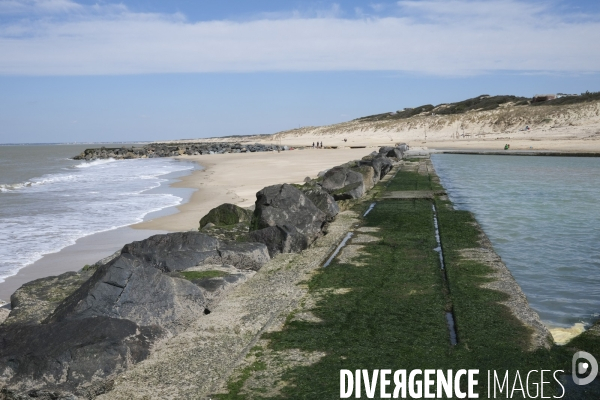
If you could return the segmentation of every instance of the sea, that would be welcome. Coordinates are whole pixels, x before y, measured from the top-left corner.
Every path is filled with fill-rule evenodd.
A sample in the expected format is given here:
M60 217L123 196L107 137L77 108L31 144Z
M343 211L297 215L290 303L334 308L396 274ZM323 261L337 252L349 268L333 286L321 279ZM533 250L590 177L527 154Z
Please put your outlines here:
M524 156L480 155L434 154L431 160L455 208L472 211L500 256L525 293L531 306L538 312L542 321L551 327L568 328L579 324L588 325L599 318L600 306L600 158Z
M77 239L100 232L108 231L140 222L149 216L155 216L182 203L188 193L166 190L169 183L197 168L197 164L168 158L154 158L150 159L77 161L72 159L86 148L103 145L0 145L0 282L15 274L22 268L37 261L45 255L56 252L75 243ZM124 144L103 144L107 147L120 147Z

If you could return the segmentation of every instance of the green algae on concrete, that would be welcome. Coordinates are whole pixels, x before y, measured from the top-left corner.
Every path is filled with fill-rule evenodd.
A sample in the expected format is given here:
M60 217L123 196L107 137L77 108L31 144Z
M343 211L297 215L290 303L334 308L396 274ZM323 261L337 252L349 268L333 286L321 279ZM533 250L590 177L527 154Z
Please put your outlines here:
M307 281L309 292L299 307L290 314L281 330L264 334L260 342L262 349L253 353L251 362L266 366L260 374L254 374L247 368L228 383L229 393L218 395L221 399L261 398L312 399L339 398L339 371L362 369L474 369L480 369L478 391L481 398L487 398L487 370L508 371L511 385L517 373L543 369L564 371L563 378L570 374L571 357L576 350L589 351L599 359L600 334L587 332L564 347L553 345L542 328L524 324L509 293L494 289L490 283L497 281L497 271L486 260L465 256L465 252L482 248L482 233L471 213L455 210L444 195L433 200L437 207L441 240L445 258L447 283L439 264L433 222L432 199L380 200L364 220L362 228L380 240L360 242L360 255L353 261L340 262L341 255L328 267L321 270ZM416 166L412 171L399 171L389 183L388 190L442 190L435 175ZM306 355L322 354L310 363L292 362L285 368L270 366L279 356L294 350ZM444 316L450 306L454 314L459 344L451 346ZM544 387L544 396L561 395L562 388L552 379ZM278 375L265 380L265 370ZM354 205L363 212L369 204ZM536 388L533 380L528 387L535 393ZM512 398L522 398L518 389ZM508 398L503 393L495 398ZM276 382L277 390L269 386Z
M229 273L223 271L215 270L208 270L204 271L183 271L179 272L184 278L191 281L193 280L210 278L223 277L229 275Z

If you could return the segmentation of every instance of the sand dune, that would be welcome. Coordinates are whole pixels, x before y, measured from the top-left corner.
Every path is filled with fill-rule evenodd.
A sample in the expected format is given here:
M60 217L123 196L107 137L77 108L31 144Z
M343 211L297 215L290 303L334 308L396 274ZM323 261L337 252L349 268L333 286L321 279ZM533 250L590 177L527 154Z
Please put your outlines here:
M272 135L203 139L195 141L220 141L269 143L296 146L310 146L314 142L323 142L325 146L349 147L354 146L378 146L404 142L412 146L421 146L436 149L502 149L505 143L510 143L512 149L521 149L600 152L600 101L557 106L546 105L533 107L505 105L490 111L471 111L463 114L445 115L418 115L410 118L379 121L367 121L355 120L333 125L317 127L305 127L276 133Z

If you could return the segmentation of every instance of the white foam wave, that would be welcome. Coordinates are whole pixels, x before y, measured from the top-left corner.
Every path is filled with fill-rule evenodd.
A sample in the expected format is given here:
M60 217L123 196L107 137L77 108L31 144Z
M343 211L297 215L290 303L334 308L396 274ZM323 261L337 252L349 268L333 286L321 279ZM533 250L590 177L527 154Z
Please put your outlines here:
M59 174L55 175L51 175L47 177L35 178L30 181L28 181L12 184L0 184L0 192L7 192L14 191L37 186L61 182L73 181L77 179L77 176L69 174Z
M50 175L17 184L0 186L0 191L13 191L16 195L3 200L0 216L0 267L0 280L17 273L19 269L38 260L47 254L53 253L73 244L81 237L141 222L147 214L180 204L183 198L171 194L147 192L167 181L163 176L170 173L194 169L193 165L168 159L150 159L146 160L124 160L116 162L105 160L95 164L98 168L72 168L67 172ZM27 187L26 191L19 190Z
M113 158L109 158L107 159L100 159L92 161L86 161L80 164L75 165L74 167L77 168L87 168L102 165L108 164L117 161Z

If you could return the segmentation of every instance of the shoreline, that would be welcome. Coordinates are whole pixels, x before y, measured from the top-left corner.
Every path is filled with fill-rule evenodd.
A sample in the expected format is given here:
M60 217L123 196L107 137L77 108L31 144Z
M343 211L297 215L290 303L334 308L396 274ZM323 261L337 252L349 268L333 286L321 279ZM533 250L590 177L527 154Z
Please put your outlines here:
M294 183L303 183L305 176L315 177L319 172L348 161L362 157L372 152L375 148L345 149L315 149L311 149L276 152L235 153L213 155L183 156L175 157L180 160L193 161L201 165L205 168L195 171L170 186L176 188L191 188L195 190L188 202L177 205L177 213L131 225L135 229L143 229L164 230L172 232L198 229L200 219L213 208L223 203L231 203L245 208L254 205L256 192L267 186L285 182Z
M79 271L87 264L92 264L99 260L112 254L123 247L127 243L143 239L155 234L166 233L160 230L150 231L138 231L127 226L108 231L101 232L79 238L75 244L65 247L57 252L46 254L41 258L33 263L22 268L16 274L6 278L4 282L0 283L0 299L10 303L10 296L22 285L31 281L49 276L58 275L70 271Z
M194 163L196 167L189 174L167 177L167 184L149 190L172 193L184 198L181 204L147 214L142 222L111 230L92 234L78 239L75 244L63 248L57 252L46 254L33 263L26 266L0 284L0 301L6 301L10 306L10 296L25 283L38 279L71 271L77 271L87 264L91 264L113 253L132 241L143 240L152 235L178 231L197 230L200 219L211 209L225 202L229 202L245 207L254 204L256 192L268 185L286 182L302 182L305 176L316 176L319 171L344 162L367 155L372 149L362 149L337 150L317 149L286 151L280 153L270 152L174 157L178 160ZM278 173L271 170L278 167Z
M106 382L100 382L99 398L126 399L152 396L209 397L217 393L237 397L255 368L248 369L248 365L264 365L258 376L263 385L271 385L272 380L264 380L265 373L281 377L280 360L289 354L288 348L278 344L289 343L295 352L284 374L299 366L313 388L315 375L333 379L338 369L329 365L347 365L369 359L378 352L390 361L420 359L435 355L434 361L442 370L462 361L478 365L483 360L515 370L530 370L541 363L550 370L557 370L572 361L563 348L555 346L549 333L527 301L518 284L486 239L473 214L454 209L427 156L416 160L409 157L392 168L374 190L358 197L327 228L329 233L318 238L312 246L264 261L250 280L193 312L194 318L180 317L185 329L152 344L147 353L119 370L105 372ZM143 265L159 259L145 252L137 255L133 252L117 263L103 267L94 275L110 286L122 288L110 297L117 305L125 292L124 304L132 304L152 314L156 303L172 304L161 297L164 285L158 286L145 274L124 276L127 258L134 257ZM241 182L231 191L243 204L242 195L261 179L282 179L281 175L296 176L306 170L275 168L282 158L278 156L260 164L251 156L243 163L228 163L227 157L196 173L201 184L225 184L230 178ZM356 235L337 256L336 262L323 270L323 262L349 230ZM20 322L12 315L6 331L12 334L7 341L11 346L22 341L21 325L29 322L24 318ZM93 305L104 294L84 282L88 277L76 283ZM333 158L312 160L299 153L293 161L303 161L302 167L312 169L324 162L333 163ZM15 358L6 345L8 355L23 365L36 353L25 347ZM354 319L384 330L348 329L347 322ZM75 374L63 386L70 390L88 384ZM119 318L138 324L148 324L138 315L118 312ZM176 225L175 215L184 214L191 220L194 210L182 210L177 214L156 218ZM298 206L286 206L282 221L294 220ZM51 318L49 326L70 329L69 322ZM39 353L54 365L56 357L44 346ZM47 311L74 303L63 296ZM78 328L75 333L89 346L90 334ZM168 327L172 316L163 312L156 319ZM45 333L46 326L33 327L34 341ZM364 210L373 200L378 205L366 220ZM77 373L81 368L74 356L67 366ZM181 249L181 242L173 241L163 250ZM251 389L263 394L262 387L248 381ZM287 386L294 392L298 386L294 377ZM229 165L235 165L229 178L226 173ZM80 350L79 340L69 346ZM121 277L117 287L113 280L117 274ZM106 352L91 360L104 360ZM324 362L315 363L315 352ZM205 379L194 379L200 371ZM181 364L189 373L181 374ZM18 307L15 314L28 310ZM261 176L262 169L272 172ZM389 353L390 343L396 353ZM30 388L21 385L16 391ZM204 266L214 268L208 260ZM10 375L14 384L21 384ZM57 286L55 281L45 285Z
M5 278L0 284L0 307L10 308L10 296L20 287L24 284L34 280L71 271L77 271L87 264L92 264L101 259L108 256L121 249L125 244L133 241L142 240L152 235L166 233L166 231L158 229L143 231L133 230L132 224L104 231L93 233L76 239L75 243L62 248L55 252L45 254L39 259L19 269L16 274ZM193 169L169 173L163 176L164 181L157 187L147 190L148 193L168 193L182 198L182 202L188 202L191 196L191 190L187 188L172 189L172 185L178 182L184 177L201 169L197 163L193 163ZM144 221L177 213L177 206L170 206L160 210L147 213L143 218ZM2 300L8 303L1 306Z
M132 241L143 240L152 235L178 231L197 230L199 221L210 209L227 202L243 207L248 207L254 204L256 192L266 186L284 182L302 183L305 176L315 177L317 173L334 165L364 156L371 152L371 147L352 149L310 149L278 152L238 153L173 157L178 160L195 163L201 167L192 170L189 174L170 178L168 183L151 190L168 193L188 191L181 204L147 214L142 222L104 232L97 233L78 239L76 243L57 252L44 255L41 259L23 268L0 284L0 299L10 303L10 295L22 285L33 280L70 271L77 271L87 264L91 264L113 253ZM506 153L483 149L476 151L421 147L414 147L410 151L413 155L437 153L465 154L543 156L548 155L542 150ZM583 331L583 326L559 327L544 323L549 329L569 338ZM576 156L571 153L559 153L563 156Z

